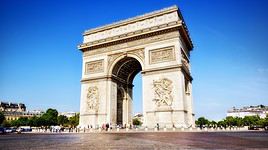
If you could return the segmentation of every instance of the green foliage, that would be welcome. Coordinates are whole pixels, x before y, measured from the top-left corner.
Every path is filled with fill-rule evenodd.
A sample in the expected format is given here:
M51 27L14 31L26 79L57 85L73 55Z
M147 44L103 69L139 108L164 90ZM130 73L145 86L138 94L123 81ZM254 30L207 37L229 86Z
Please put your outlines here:
M199 117L201 118L197 118L199 119L195 122L196 124L197 125L201 128L203 128L204 125L208 125L209 123L208 119L207 119L204 117Z
M217 126L217 122L213 120L209 122L210 126L214 128L218 127Z
M45 112L47 113L45 113L40 117L43 119L39 120L43 122L41 123L45 126L57 125L58 123L57 119L58 115L58 113L56 109L52 109L50 108Z
M249 126L253 126L258 125L256 126L263 127L268 126L268 114L265 119L264 117L263 119L258 116L246 116L243 118L239 117L235 117L229 116L224 119L217 122L213 121L210 121L203 117L198 118L198 120L196 120L196 125L200 126L201 128L205 125L208 125L210 127L221 127L225 128L230 127L238 127Z
M69 125L72 127L78 126L79 122L79 113L74 116L69 118Z
M231 127L236 125L236 121L234 117L230 116L226 117L225 121L227 125L227 126Z
M57 121L58 119L58 124L64 126L65 124L66 126L69 121L67 117L62 115L58 116L58 117Z
M142 125L142 122L139 120L141 119L135 118L133 120L133 125Z
M56 109L52 109L50 108L41 116L40 117L34 116L30 118L24 117L19 118L18 120L6 121L6 119L3 123L3 126L7 127L11 126L15 127L24 126L30 126L37 127L46 126L57 125L70 126L74 127L78 125L79 123L79 114L75 115L75 116L68 119L67 117L62 115L58 116L58 112Z
M2 124L3 127L11 127L11 125L9 121L5 120L4 120Z
M258 116L245 116L243 119L244 125L247 126L257 125L257 123L260 119L260 117Z
M221 127L226 128L227 126L226 122L224 121L226 120L222 120L217 123L217 127Z
M2 124L5 119L5 117L3 113L4 112L0 112L0 124Z

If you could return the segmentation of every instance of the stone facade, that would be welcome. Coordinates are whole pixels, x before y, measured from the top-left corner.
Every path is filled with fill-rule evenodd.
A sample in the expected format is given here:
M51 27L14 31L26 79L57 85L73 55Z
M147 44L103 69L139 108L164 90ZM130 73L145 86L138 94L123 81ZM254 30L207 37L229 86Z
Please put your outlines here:
M15 120L19 119L21 117L25 117L29 118L35 116L40 116L45 112L36 110L32 111L26 111L26 107L25 104L21 103L2 102L0 100L0 112L3 112L4 115L6 120L8 121Z
M115 126L116 124L128 125L132 124L132 106L133 102L132 95L132 81L137 73L142 72L143 104L144 125L150 128L154 127L158 122L160 126L172 127L173 125L179 127L185 127L194 126L194 115L192 107L192 85L191 87L192 78L190 72L190 60L189 62L190 52L193 47L187 28L180 12L176 6L172 6L164 9L102 27L85 31L84 36L84 42L77 47L83 52L82 79L80 109L80 126L85 127L89 126L98 127L105 123L109 123Z

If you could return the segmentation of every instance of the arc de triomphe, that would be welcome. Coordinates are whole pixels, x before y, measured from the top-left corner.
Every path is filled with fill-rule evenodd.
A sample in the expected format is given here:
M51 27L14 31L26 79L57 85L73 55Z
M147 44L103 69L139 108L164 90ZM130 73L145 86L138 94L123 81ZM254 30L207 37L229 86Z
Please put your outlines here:
M188 31L182 16L177 6L167 8L125 20L101 27L85 31L83 35L84 39L82 44L77 47L83 52L83 58L81 88L80 119L80 127L86 127L91 126L95 127L100 126L104 123L128 125L132 123L133 104L132 93L133 85L132 83L135 75L141 71L142 75L142 94L144 122L143 125L150 128L154 127L158 122L160 126L172 127L173 125L177 127L187 127L194 125L194 121L192 93L192 78L190 72L190 52L193 47Z

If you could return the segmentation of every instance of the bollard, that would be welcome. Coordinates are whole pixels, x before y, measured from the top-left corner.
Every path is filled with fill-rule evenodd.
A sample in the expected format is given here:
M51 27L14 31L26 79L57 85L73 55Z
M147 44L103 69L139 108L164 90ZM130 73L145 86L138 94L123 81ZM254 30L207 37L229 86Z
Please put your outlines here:
M148 128L146 126L145 131L148 131Z
M164 127L164 131L167 131L166 127Z
M176 128L173 127L173 131L176 131Z
M119 128L117 128L117 132L119 132Z
M126 132L130 131L129 130L129 128L126 128Z
M184 127L183 128L182 126L181 131L184 131Z
M190 127L189 130L192 131L192 127Z

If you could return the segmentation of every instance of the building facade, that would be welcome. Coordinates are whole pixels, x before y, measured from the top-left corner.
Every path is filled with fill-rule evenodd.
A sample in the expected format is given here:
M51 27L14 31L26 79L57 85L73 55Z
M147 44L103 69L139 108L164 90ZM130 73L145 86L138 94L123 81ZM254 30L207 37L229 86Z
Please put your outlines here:
M9 121L16 120L20 118L21 117L25 117L29 118L35 116L40 116L45 112L37 110L31 111L26 111L26 107L25 104L19 103L4 102L0 102L0 111L3 112L4 115L6 120Z
M193 100L192 97L192 82L190 62L190 52L193 47L185 22L177 6L174 6L163 9L101 27L85 31L83 35L85 40L77 47L83 52L83 58L81 88L80 115L80 126L85 127L89 126L98 127L105 123L113 124L113 126L120 125L128 126L132 124L133 102L133 97L132 93L133 85L133 80L137 73L141 72L142 76L143 104L144 126L152 128L157 124L168 127L176 126L177 127L185 127L194 126Z
M233 108L227 111L227 116L238 117L244 118L246 116L259 116L261 118L265 118L268 114L268 106L260 105L256 106L248 106L241 108L237 108L233 107Z
M73 117L79 113L73 112L61 112L57 115L62 115L68 117L68 118Z

